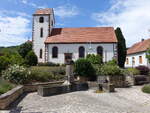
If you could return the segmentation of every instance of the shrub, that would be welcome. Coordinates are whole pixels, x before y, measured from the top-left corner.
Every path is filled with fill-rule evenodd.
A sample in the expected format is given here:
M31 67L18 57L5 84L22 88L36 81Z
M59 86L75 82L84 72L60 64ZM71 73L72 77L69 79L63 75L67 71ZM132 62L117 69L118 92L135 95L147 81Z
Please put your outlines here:
M81 58L82 59L78 59L75 63L75 73L81 76L90 77L95 75L95 71L92 65L89 61L89 60Z
M105 64L110 65L117 65L117 61L118 60L114 59L109 61Z
M100 69L100 75L122 75L121 70L117 65L110 65L107 64L103 65Z
M102 57L99 55L92 54L88 54L86 57L87 61L88 59L90 63L95 64L102 64Z
M22 84L27 83L28 77L30 73L28 69L22 66L16 65L12 65L14 66L11 66L6 70L2 72L2 77L7 80L13 83L18 84Z
M28 52L28 53L25 58L25 60L26 64L30 66L34 66L37 65L38 60L37 57L33 51L32 51Z
M126 69L128 73L128 75L139 75L140 73L140 71L138 69L134 68L129 68L127 69Z
M8 58L4 56L0 56L0 74L1 72L1 71L6 69L10 63L9 59Z
M149 69L148 67L144 66L139 66L135 68L139 70L141 75L148 75L150 70Z
M150 95L150 85L145 85L142 89L143 92L145 93L149 93Z

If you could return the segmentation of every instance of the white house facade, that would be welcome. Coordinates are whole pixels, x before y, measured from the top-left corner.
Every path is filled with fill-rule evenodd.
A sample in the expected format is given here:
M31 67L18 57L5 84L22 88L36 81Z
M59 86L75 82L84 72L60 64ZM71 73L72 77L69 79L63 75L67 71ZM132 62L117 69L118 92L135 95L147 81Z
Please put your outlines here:
M62 64L70 60L76 61L77 59L86 57L86 55L91 54L98 54L102 56L103 60L103 62L109 62L107 61L114 59L112 58L117 58L117 39L114 30L114 28L110 27L93 27L73 28L55 28L54 25L55 24L54 13L53 9L41 9L37 10L33 16L33 34L32 38L33 44L33 49L38 58L38 62L49 62L58 63Z
M127 55L125 65L125 67L129 68L127 67L136 67L141 65L148 66L149 68L149 63L146 57L146 51L149 49L150 45L150 39L146 39L148 40L143 40L140 42L135 44L130 48L127 50Z

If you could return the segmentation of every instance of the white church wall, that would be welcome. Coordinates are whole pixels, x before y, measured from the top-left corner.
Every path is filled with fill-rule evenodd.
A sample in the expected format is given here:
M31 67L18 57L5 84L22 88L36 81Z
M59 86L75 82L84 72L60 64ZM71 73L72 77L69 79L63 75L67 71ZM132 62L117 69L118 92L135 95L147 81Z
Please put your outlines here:
M127 65L127 60L126 60L125 65L125 67L128 67L126 68L131 67L136 67L142 65L148 66L148 62L146 57L146 53L145 52L142 52L138 53L127 55L126 59L129 58L128 59L128 63ZM142 63L140 63L139 58L140 55L142 58ZM132 59L134 56L135 60L135 64L134 64Z
M97 54L97 48L98 46L102 46L103 48L103 61L106 62L113 59L115 52L114 54L114 49L116 46L117 45L112 43L110 44L91 44L91 48L93 49L89 50L90 44L49 44L48 47L48 62L61 63L61 64L65 62L64 53L72 53L73 55L72 61L73 59L74 61L78 59L79 57L79 53L78 51L80 46L83 46L85 49L85 57L88 54ZM52 58L52 48L55 46L59 47L58 48L58 58Z

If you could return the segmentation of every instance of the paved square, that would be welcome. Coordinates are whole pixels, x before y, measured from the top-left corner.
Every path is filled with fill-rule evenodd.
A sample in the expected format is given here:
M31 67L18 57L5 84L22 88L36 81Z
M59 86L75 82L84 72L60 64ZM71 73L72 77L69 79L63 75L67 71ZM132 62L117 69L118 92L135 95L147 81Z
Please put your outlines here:
M150 95L141 92L141 86L134 86L131 88L117 88L115 93L102 93L98 94L93 92L95 91L91 89L87 91L81 91L64 94L47 97L42 97L38 95L36 94L38 93L31 93L26 96L18 105L17 108L12 109L10 113L17 113L17 111L23 113L31 113L29 112L36 113L34 112L43 113L150 113Z

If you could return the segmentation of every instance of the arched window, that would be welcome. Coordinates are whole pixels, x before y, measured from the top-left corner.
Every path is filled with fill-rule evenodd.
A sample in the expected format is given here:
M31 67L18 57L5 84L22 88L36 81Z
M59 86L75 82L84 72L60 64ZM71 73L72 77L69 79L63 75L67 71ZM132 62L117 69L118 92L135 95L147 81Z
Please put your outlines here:
M41 28L40 31L40 37L43 37L43 28Z
M97 49L97 54L101 56L102 58L103 56L103 48L100 46L98 46Z
M85 56L85 49L82 45L80 48L79 46L79 58L84 58Z
M44 17L40 17L39 20L40 23L44 23Z
M40 51L40 58L42 58L42 53L43 53L41 48Z
M54 46L52 49L52 58L57 58L58 56L58 47Z

